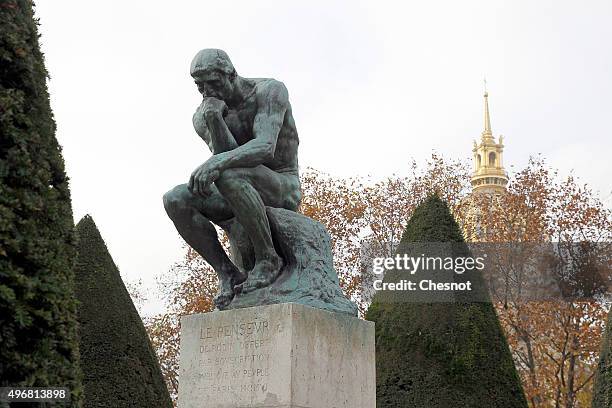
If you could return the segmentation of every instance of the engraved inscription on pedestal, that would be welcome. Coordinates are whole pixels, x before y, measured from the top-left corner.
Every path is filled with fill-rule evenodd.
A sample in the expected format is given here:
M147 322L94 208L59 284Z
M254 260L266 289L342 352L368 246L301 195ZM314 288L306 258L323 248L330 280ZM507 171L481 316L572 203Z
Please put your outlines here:
M266 308L248 308L239 313L225 312L217 312L184 317L182 322L180 374L181 400L181 407L221 407L254 406L276 398L273 396L289 393L288 384L280 380L281 371L289 369L289 361L278 356L290 353L290 330L281 324L282 317L278 313L261 313L271 311Z
M295 304L280 304L187 316L182 319L179 388L179 408L295 407L314 408L344 407L375 408L374 324L351 317Z

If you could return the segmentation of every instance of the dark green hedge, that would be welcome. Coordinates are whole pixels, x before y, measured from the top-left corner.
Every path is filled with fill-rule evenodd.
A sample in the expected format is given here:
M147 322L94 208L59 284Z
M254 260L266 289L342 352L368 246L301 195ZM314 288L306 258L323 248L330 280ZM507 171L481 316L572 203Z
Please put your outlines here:
M120 408L129 407L140 408L147 407L164 408L173 406L161 373L156 355L151 345L142 321L129 295L117 269L91 216L85 216L76 226L79 242L79 251L76 269L77 296L80 303L78 311L81 359L81 366L83 371L84 401L84 408Z
M0 0L0 386L16 385L27 386L67 386L74 392L72 407L79 407L80 387L75 313L76 307L73 292L73 266L75 251L72 213L69 188L60 147L55 136L56 127L50 105L46 81L47 77L43 56L39 48L37 23L34 18L32 1L23 0Z
M385 303L377 293L365 317L376 323L377 407L390 408L408 407L413 408L513 408L528 407L505 337L493 307L491 303L411 303L405 302ZM446 204L436 196L432 196L418 207L409 221L398 249L399 254L408 243L421 242L463 242L462 235ZM467 246L459 244L460 248L467 252Z
M612 407L612 310L608 316L608 320L602 343L600 358L593 392L592 408L608 408Z

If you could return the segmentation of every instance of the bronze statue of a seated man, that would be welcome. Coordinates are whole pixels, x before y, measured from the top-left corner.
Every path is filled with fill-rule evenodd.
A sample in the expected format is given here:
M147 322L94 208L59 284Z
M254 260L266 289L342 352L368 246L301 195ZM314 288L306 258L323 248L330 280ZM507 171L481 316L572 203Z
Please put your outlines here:
M274 248L265 206L297 210L301 198L297 154L299 141L286 88L283 83L273 79L245 78L238 76L227 54L219 49L203 49L196 55L191 65L191 72L203 100L193 116L193 123L196 131L214 154L192 172L189 183L179 185L166 193L163 198L165 208L180 234L218 273L221 289L214 301L221 310L232 301L235 291L247 292L269 285L278 277L284 262ZM253 246L255 258L254 269L245 273L233 264L219 242L213 223L218 224L234 217L240 223Z

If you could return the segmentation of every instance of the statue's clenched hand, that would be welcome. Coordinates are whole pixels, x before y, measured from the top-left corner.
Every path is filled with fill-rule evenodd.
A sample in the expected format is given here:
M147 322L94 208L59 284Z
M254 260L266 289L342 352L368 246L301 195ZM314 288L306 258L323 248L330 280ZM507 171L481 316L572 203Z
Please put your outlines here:
M210 194L210 187L212 183L216 181L220 174L221 168L221 162L220 158L216 156L211 156L206 162L199 166L192 172L188 185L190 191L195 194L206 197ZM204 97L199 109L200 113L203 115L206 122L212 121L216 118L221 118L227 113L228 108L224 101L213 97Z
M213 156L204 163L196 168L191 175L188 186L189 190L194 194L206 197L210 194L210 185L219 178L221 170L221 162L217 156Z
M206 120L212 118L216 116L223 116L227 114L228 108L224 101L221 100L214 97L204 97L200 109Z

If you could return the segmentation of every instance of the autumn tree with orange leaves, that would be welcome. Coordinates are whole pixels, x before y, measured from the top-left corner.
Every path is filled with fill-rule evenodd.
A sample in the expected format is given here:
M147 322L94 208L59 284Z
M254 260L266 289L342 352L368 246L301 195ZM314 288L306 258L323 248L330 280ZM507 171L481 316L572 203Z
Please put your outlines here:
M334 265L338 273L340 284L346 296L356 302L362 317L369 303L361 295L362 282L361 243L364 239L374 242L394 243L400 238L407 220L416 206L432 191L436 191L455 208L469 192L468 167L459 161L447 162L434 153L424 168L420 168L415 161L410 164L411 177L392 177L376 182L357 177L345 179L336 178L312 169L302 172L301 179L303 195L300 212L322 223L330 233ZM207 312L214 309L213 298L216 292L217 279L213 269L192 249L185 245L186 253L183 259L172 267L169 273L159 278L159 285L167 307L167 312L144 320L159 358L163 374L175 403L178 392L178 370L180 317L187 314ZM132 293L142 296L136 289L132 288ZM393 251L390 246L384 251Z
M506 332L531 407L589 408L601 337L605 323L610 280L609 271L610 239L612 235L612 217L610 212L587 186L578 184L572 175L562 180L548 168L542 159L532 159L527 167L514 176L505 193L495 197L481 196L472 198L472 218L466 222L466 234L473 240L493 242L513 243L524 250L536 243L550 243L562 257L557 257L557 278L559 294L552 300L527 299L515 288L524 282L515 280L502 297L497 297L498 314ZM587 276L561 274L569 270L586 271L585 258L604 257L596 262L600 268ZM529 253L519 257L524 263L530 260Z
M345 295L357 303L362 317L367 309L369 298L364 295L363 250L366 245L379 256L391 256L408 220L419 203L434 192L446 201L463 229L467 241L510 242L568 242L589 241L603 243L610 239L611 215L594 193L571 178L560 181L542 159L532 159L527 167L511 177L507 193L495 197L471 195L469 162L447 160L434 153L423 167L414 162L408 164L408 176L393 176L379 181L358 177L340 179L309 168L301 174L303 197L300 212L322 223L330 233L335 266ZM557 407L561 408L588 407L606 309L604 303L591 298L585 302L526 302L515 296L502 299L494 299L531 407ZM180 315L214 310L212 299L216 291L216 277L213 270L188 246L185 257L160 282L168 307L167 313L148 319L146 323L171 393L176 397L178 389L178 355Z

